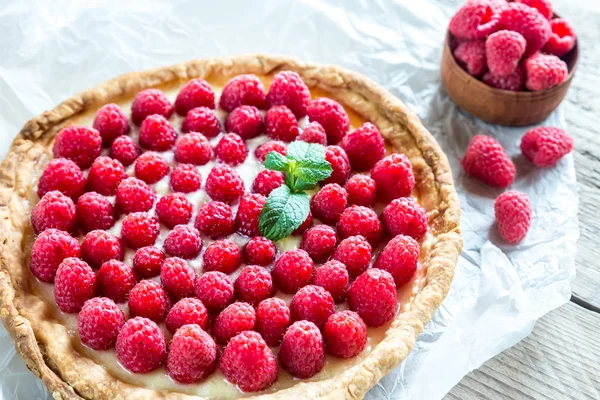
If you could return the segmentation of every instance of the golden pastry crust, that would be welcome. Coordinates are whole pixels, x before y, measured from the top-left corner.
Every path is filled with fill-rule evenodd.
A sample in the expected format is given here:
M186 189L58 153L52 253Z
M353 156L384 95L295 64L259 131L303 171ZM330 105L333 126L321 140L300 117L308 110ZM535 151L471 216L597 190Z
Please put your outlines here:
M55 399L89 399L150 398L177 399L198 398L184 394L143 388L121 381L93 361L76 351L66 328L52 317L47 304L31 292L30 283L33 278L28 267L30 244L26 238L32 236L29 218L31 208L38 199L33 187L51 156L51 144L58 130L72 118L83 112L134 94L145 88L184 81L198 77L214 81L245 73L271 75L281 70L296 70L311 89L319 88L376 125L394 149L407 155L413 166L420 200L428 212L431 232L434 238L427 266L427 281L406 312L398 314L380 343L361 362L332 379L299 383L290 388L251 398L256 399L310 398L345 399L360 398L386 374L406 358L416 339L439 306L449 290L462 245L459 229L460 207L447 158L435 140L418 119L404 104L370 79L339 67L301 62L287 57L260 55L249 55L226 58L208 58L142 72L123 75L77 95L28 122L17 136L0 170L0 315L20 354L28 366L43 382Z

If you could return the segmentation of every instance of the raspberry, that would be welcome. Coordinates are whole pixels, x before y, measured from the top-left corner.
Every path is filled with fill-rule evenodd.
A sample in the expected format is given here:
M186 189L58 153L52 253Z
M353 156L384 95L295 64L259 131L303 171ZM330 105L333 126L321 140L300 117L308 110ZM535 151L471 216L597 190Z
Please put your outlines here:
M220 161L234 166L243 163L246 159L248 155L248 149L241 137L234 133L229 133L222 136L215 148L215 153Z
M77 219L81 228L85 232L97 229L106 230L112 227L115 222L115 211L110 201L106 198L95 192L89 192L82 195L77 201Z
M308 254L304 250L298 249L286 251L276 261L272 272L273 278L278 288L284 293L295 293L299 289L309 284L312 279L314 265L312 260Z
M532 8L524 4L516 3L508 3L500 12L500 24L503 29L516 32L522 35L527 43L527 48L525 53L525 57L531 56L541 49L551 35L551 29L548 20L534 8Z
M498 224L498 230L501 236L510 244L516 244L522 241L525 237L530 226L531 216L531 204L526 194L516 191L509 191L500 195L496 200L494 206L496 220Z
M293 376L300 379L308 379L323 369L325 361L324 341L318 327L313 323L309 321L297 321L288 328L283 338L279 353L279 359L283 367Z
M497 30L499 26L499 20L498 7L492 2L484 0L469 0L451 19L449 27L450 32L456 37L460 39L482 39L486 37Z
M141 316L152 320L156 322L160 322L164 320L171 306L171 303L168 295L162 286L157 282L149 280L142 280L134 286L130 292L128 304L130 312L134 316Z
M195 285L197 278L195 271L182 258L172 257L164 260L161 266L160 277L161 282L167 291L177 299L193 296Z
M527 88L532 91L543 90L557 86L563 82L568 78L568 68L566 63L554 55L537 53L525 60L526 82L525 84Z
M251 237L261 235L258 226L260 214L266 201L266 197L260 194L254 193L244 195L240 201L236 215L235 221L236 225L236 229L240 234Z
M255 265L250 265L243 268L240 274L235 281L234 285L237 296L240 300L251 304L256 305L263 300L272 296L274 292L274 287L270 273L265 268Z
M164 252L153 246L147 246L139 249L135 252L132 263L133 264L133 268L137 275L143 278L152 278L160 274L161 265L165 258Z
M316 143L327 147L327 135L325 131L321 125L317 122L310 122L301 132L296 139L302 141L309 143Z
M486 48L484 40L472 40L470 41L460 42L453 52L454 56L457 61L470 75L478 77L482 75L487 71Z
M546 19L550 20L553 14L551 2L550 0L515 0L515 2L524 4L530 7L537 9Z
M99 290L102 295L111 299L118 303L121 303L127 300L129 293L136 283L136 278L134 274L133 269L122 262L117 260L109 260L102 265L98 272L97 279L99 287Z
M505 188L511 185L514 179L516 172L516 167L510 158L499 143L493 138L483 135L477 135L472 138L466 151L461 161L462 165L466 173L491 186Z
M333 252L337 242L336 233L334 229L327 225L316 225L305 232L301 243L300 248L306 251L313 260L315 262L325 262Z
M360 236L350 236L341 241L334 253L331 259L339 261L345 265L351 278L355 278L368 269L370 262L372 253L372 249L370 244L364 237L359 235Z
M351 167L349 159L345 151L340 146L328 146L326 149L326 160L331 164L332 170L330 177L321 182L323 184L336 183L340 185L344 185L350 177Z
M238 107L228 114L225 123L225 127L226 131L235 133L245 140L253 138L259 135L263 132L263 120L259 110L255 107L251 106L242 106Z
M310 91L302 79L296 72L290 71L281 71L275 75L273 79L267 95L267 101L270 108L275 106L284 105L293 112L296 118L303 118L307 113L307 109L311 99Z
M310 206L312 214L316 217L327 223L336 223L347 205L348 195L344 188L335 183L324 185L312 198Z
M206 107L210 109L215 109L215 95L213 89L205 80L198 78L189 81L179 92L175 101L175 109L178 114L185 117L189 111L197 107Z
M186 163L196 165L204 165L212 159L213 155L213 151L207 138L202 133L192 132L182 136L177 141L175 151L175 160L180 163Z
M503 77L498 77L494 75L489 72L482 77L482 81L488 85L495 88L504 90L515 91L520 91L524 90L525 84L524 71L522 67L518 66L513 73L507 76Z
M234 229L234 217L230 206L224 203L217 201L202 204L195 221L195 227L204 235L214 239L227 236L233 233Z
M66 232L53 229L47 229L37 236L32 246L30 268L33 274L39 279L44 282L53 282L55 277L56 271L63 260L70 257L80 257L81 253L79 242Z
M375 202L376 196L376 183L372 178L366 175L356 174L351 177L346 184L345 188L348 194L348 203L352 205L352 204L364 206L370 206Z
M191 218L193 209L193 206L183 193L172 193L160 198L156 205L156 212L159 219L164 225L171 229L173 229L176 225L187 224Z
M127 178L127 174L123 165L118 161L106 156L96 158L89 171L87 179L87 185L88 191L94 191L102 195L108 196L115 195L117 188L121 181Z
M129 166L140 156L142 152L138 145L134 141L131 137L127 136L120 136L114 140L111 146L110 153L110 157L119 161L125 166Z
M347 134L342 140L340 145L346 153L353 168L357 170L369 170L385 155L384 140L376 126L367 122L357 129Z
M332 314L325 324L324 333L327 353L339 358L351 358L356 356L362 352L366 345L367 341L367 332L366 325L357 313L347 310Z
M291 313L285 302L279 298L269 298L262 301L258 306L256 312L256 321L255 328L261 335L269 346L278 346L287 328L291 322Z
M76 313L80 311L84 303L89 299L95 296L96 288L96 275L89 265L80 259L71 257L64 259L56 271L54 293L56 302L62 312L69 313Z
M222 272L215 271L205 272L205 273L199 277L195 286L195 293L197 298L201 300L208 310L210 312L218 312L230 304L234 296L234 285L230 278Z
M221 124L219 120L212 110L206 107L198 107L189 111L182 125L181 129L183 133L194 132L202 134L208 138L216 137L221 131Z
M513 73L518 66L519 62L525 51L527 43L521 34L506 30L502 30L492 34L485 42L485 51L490 72L494 75L500 77L504 77Z
M169 347L169 352L167 360L167 370L170 377L175 381L186 384L198 382L206 378L216 369L217 353L217 348L215 343L211 337L197 325L193 324L188 324L175 333Z
M214 335L217 342L221 344L226 344L229 340L229 339L246 330L253 330L256 319L254 308L249 304L241 302L235 302L224 309L216 318L214 328Z
M163 92L157 89L147 89L139 92L135 97L131 106L131 118L133 123L137 125L141 124L147 116L158 114L168 119L173 113L174 109L171 103Z
M241 251L237 245L232 240L223 239L214 242L208 246L203 256L203 271L217 271L229 274L237 269L241 264Z
M379 255L373 267L389 272L393 277L397 288L400 288L412 279L416 271L419 258L419 252L420 250L418 242L411 237L400 234L389 241Z
M347 270L343 263L335 260L330 260L322 266L316 269L315 275L314 284L323 288L331 294L335 302L342 302L346 297L349 281L349 275Z
M31 212L31 222L35 232L39 233L47 229L52 228L64 231L72 232L77 222L76 209L73 200L58 191L50 191L45 194Z
M274 383L278 375L278 368L277 361L273 353L262 338L258 332L247 331L239 334L231 339L225 348L219 362L219 367L228 381L237 386L244 392L254 392L266 389Z
M415 179L411 163L405 155L395 153L386 157L377 163L371 171L371 177L375 180L377 187L377 193L380 198L386 201L390 201L396 198L409 196L411 194L415 184Z
M230 204L235 202L241 198L245 191L244 182L237 171L226 165L215 165L212 169L207 177L205 189L209 196L214 200Z
M192 324L197 324L201 329L208 330L208 313L206 308L201 301L195 298L183 298L174 305L168 313L166 320L166 327L173 335L180 328L185 325Z
M117 137L128 134L130 132L130 128L127 117L120 107L116 104L106 104L100 108L97 112L93 122L93 128L99 132L104 146L110 146Z
M320 328L322 328L327 320L335 311L335 306L333 298L331 294L321 286L309 285L300 289L294 296L290 305L291 314L294 321L305 320L312 322Z
M573 29L567 21L561 18L557 18L550 21L551 30L552 32L548 40L543 47L543 51L560 57L566 55L575 46L576 36Z
M250 239L245 246L243 250L243 257L245 262L250 265L268 266L274 261L277 251L277 250L273 242L266 238L261 236L257 236Z
M295 140L299 133L298 121L290 109L283 105L279 106L274 106L267 111L265 118L265 131L268 136L273 139L288 142Z
M167 119L160 115L156 114L147 117L142 123L139 130L139 142L141 146L150 150L159 151L166 151L172 148L177 138L177 134L176 132Z
M197 191L201 188L202 177L201 174L195 166L191 164L179 164L172 172L170 178L170 186L173 191L184 193L189 193Z
M355 280L350 287L348 293L348 303L351 310L356 311L366 324L371 327L378 327L393 319L397 310L397 296L396 287L392 275L388 272L375 268L371 268L366 271Z
M374 210L367 207L354 205L346 209L339 218L338 227L338 233L342 239L352 236L361 235L372 245L377 244L381 239L383 232L382 226Z
M83 126L69 126L62 129L57 135L53 147L53 154L54 158L64 158L72 160L82 169L87 169L100 154L101 151L102 139L98 131L95 129Z
M153 152L147 152L143 154L136 160L134 168L135 176L140 179L149 184L153 184L159 181L163 178L168 175L170 168L166 160L162 158L160 154Z
M323 127L327 134L327 139L329 144L336 144L345 136L348 131L350 126L349 117L345 110L340 104L333 100L328 98L317 98L309 104L307 111L310 122L317 122Z
M115 343L118 334L125 321L124 313L121 310L112 300L102 297L97 297L87 300L84 304L78 316L78 331L82 343L95 350L106 350L112 347Z
M85 189L86 180L81 170L73 161L63 158L59 158L50 161L42 174L38 183L38 196L41 197L45 194L50 191L56 190L75 200L84 193Z
M167 254L185 259L192 259L197 257L202 248L202 243L199 231L194 227L187 225L176 225L169 233L165 239L163 247Z
M309 210L309 213L307 217L303 223L297 228L292 233L292 235L299 236L303 235L313 224L313 219L312 214Z
M533 162L537 167L549 167L555 165L562 157L571 152L573 148L573 139L565 132L558 128L544 127L530 129L523 137L521 143L521 150L524 156Z
M127 246L131 248L136 249L141 247L150 246L154 244L159 234L160 230L159 221L148 213L144 212L136 212L127 215L122 222L121 233L121 237Z
M227 112L230 112L236 108L245 105L253 106L262 109L266 108L266 92L263 84L257 76L252 74L243 74L235 77L228 81L223 88L219 103L220 107Z
M268 153L274 151L284 156L286 155L286 144L280 141L269 141L257 147L254 154L256 158L263 162L264 162Z
M103 230L94 230L86 234L81 244L82 258L94 268L100 268L104 262L114 259L120 261L122 261L124 257L124 248L120 239Z
M270 170L264 170L259 172L253 183L252 192L260 194L266 197L274 190L284 184L284 175L282 172Z
M382 215L382 220L385 228L392 237L400 234L406 235L418 240L424 236L428 228L428 221L427 214L424 208L411 198L398 198L389 203L385 208Z
M149 211L153 206L156 199L156 195L150 186L143 181L139 179L131 177L122 181L117 188L115 202L117 207L121 212L126 213Z
M167 355L167 346L164 335L156 323L146 318L140 317L136 317L127 321L122 327L117 337L116 344L116 351L119 362L128 370L134 373L145 373L156 369L164 363Z

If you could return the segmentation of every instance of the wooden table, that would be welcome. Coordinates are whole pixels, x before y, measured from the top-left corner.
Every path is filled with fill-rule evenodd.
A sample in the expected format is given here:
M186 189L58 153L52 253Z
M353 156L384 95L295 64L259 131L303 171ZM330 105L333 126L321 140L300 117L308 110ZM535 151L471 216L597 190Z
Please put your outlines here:
M566 100L562 106L566 115L568 130L575 140L574 155L577 173L579 196L579 218L581 230L576 261L577 275L572 284L572 297L570 302L539 320L530 336L517 345L507 350L468 375L446 396L446 400L495 399L600 399L600 5L594 0L575 2L564 0L553 0L554 8L572 24L580 39L581 55L577 73Z

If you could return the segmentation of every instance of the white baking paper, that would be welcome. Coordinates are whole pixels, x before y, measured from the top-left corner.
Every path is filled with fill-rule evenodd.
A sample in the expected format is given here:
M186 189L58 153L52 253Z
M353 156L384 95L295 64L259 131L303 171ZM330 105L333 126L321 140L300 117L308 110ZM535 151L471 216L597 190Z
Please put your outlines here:
M456 108L440 86L439 69L443 40L449 19L462 2L457 0L419 1L284 1L274 0L261 2L197 1L153 1L3 2L0 12L0 156L4 157L14 136L27 120L76 93L122 73L147 69L207 56L260 52L284 54L310 61L337 64L370 76L413 109L441 144L451 163L463 210L461 226L465 244L450 293L414 347L408 359L374 387L368 394L367 399L438 399L444 396L464 375L528 335L539 317L569 300L578 234L575 174L572 156L568 156L552 169L536 169L520 155L518 145L525 130L486 125ZM529 194L534 209L531 229L526 239L516 247L504 244L494 226L493 201L502 192L485 186L465 175L458 162L472 136L479 133L495 136L505 147L517 163L518 175L513 187ZM50 398L39 380L25 368L5 330L0 325L0 399ZM566 128L560 107L544 124Z

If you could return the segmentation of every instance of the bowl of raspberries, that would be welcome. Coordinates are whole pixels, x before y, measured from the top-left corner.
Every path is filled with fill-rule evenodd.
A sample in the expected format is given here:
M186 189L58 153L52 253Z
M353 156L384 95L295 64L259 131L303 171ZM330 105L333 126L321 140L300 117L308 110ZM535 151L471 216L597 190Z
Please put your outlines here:
M510 126L520 126L538 123L547 117L563 100L575 72L578 56L578 45L576 35L569 23L554 12L550 0L468 0L451 19L444 47L441 70L442 82L452 100L469 113L487 122Z

